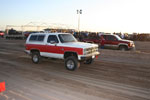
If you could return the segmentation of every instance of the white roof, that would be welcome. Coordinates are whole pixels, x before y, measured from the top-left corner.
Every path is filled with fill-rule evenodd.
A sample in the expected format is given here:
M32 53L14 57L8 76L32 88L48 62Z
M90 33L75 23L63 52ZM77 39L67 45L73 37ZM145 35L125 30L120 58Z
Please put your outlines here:
M39 35L40 34L40 35L44 34L49 35L53 35L66 34L70 34L72 33L32 33L32 35Z

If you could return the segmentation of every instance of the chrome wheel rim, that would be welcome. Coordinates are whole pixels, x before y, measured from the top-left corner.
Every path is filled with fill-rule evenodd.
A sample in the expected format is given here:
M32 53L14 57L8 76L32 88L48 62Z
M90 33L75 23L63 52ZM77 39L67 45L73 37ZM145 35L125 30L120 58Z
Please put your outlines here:
M68 60L67 64L67 68L72 69L73 69L75 65L73 61L72 60Z
M33 56L33 61L36 62L38 61L38 56L36 55Z

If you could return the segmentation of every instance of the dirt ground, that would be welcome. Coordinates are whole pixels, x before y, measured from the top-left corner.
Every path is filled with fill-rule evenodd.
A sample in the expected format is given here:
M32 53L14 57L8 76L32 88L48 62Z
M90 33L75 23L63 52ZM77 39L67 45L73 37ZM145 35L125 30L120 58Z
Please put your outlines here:
M150 41L148 42L140 41L142 42L139 41L137 41L135 42L136 48L138 51L150 53Z
M101 54L97 60L91 65L87 65L81 64L81 66L78 70L74 71L69 71L65 69L63 61L59 60L44 59L40 64L33 64L30 57L24 53L24 40L6 40L0 38L0 82L5 81L6 83L6 91L1 93L0 94L0 100L150 100L150 42L135 42L136 47L136 51L129 51L107 50L100 50Z

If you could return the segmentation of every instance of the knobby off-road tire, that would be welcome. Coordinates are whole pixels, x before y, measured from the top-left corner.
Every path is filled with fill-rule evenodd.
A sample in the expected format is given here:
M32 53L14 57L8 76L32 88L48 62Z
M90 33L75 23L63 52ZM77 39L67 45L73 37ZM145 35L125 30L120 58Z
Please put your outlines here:
M39 52L33 52L32 55L32 62L36 64L37 64L41 61L41 57Z
M65 66L67 70L73 71L79 68L80 67L80 63L77 59L76 57L72 56L68 57L65 59Z

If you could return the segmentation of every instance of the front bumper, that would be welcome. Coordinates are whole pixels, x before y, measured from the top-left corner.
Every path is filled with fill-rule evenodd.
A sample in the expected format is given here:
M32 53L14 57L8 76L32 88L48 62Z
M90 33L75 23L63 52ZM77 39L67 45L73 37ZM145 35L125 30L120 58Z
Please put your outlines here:
M80 55L78 56L78 60L84 61L85 60L92 58L93 59L99 56L100 54L100 52L96 52L91 54L85 55Z
M128 50L135 50L135 45L134 44L130 47L128 47Z

